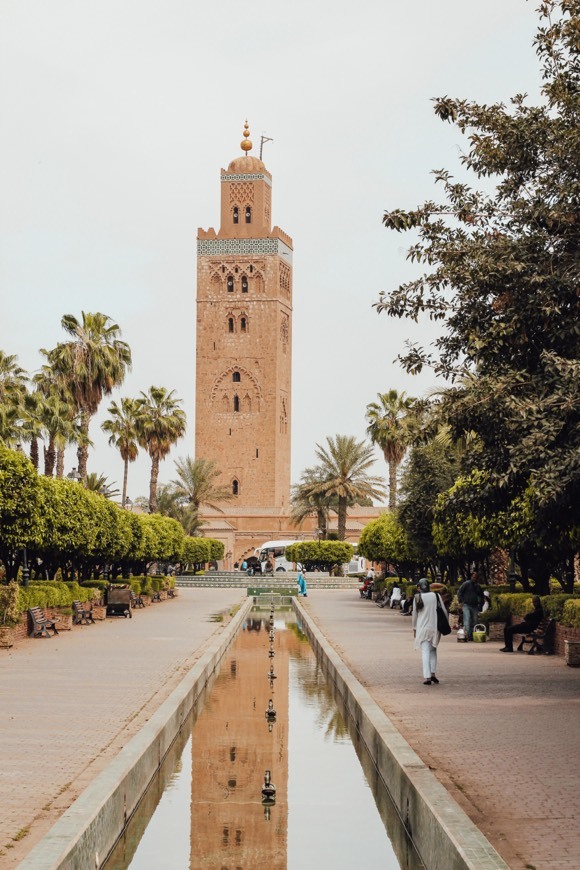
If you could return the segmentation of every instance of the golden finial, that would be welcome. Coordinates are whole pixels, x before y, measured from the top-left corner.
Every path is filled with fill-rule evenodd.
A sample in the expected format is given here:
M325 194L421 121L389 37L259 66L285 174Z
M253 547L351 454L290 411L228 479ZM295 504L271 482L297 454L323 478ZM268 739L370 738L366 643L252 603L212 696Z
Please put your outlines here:
M248 138L250 134L247 119L246 120L244 126L243 134L244 138L240 144L242 150L247 153L252 149L253 145L250 139Z

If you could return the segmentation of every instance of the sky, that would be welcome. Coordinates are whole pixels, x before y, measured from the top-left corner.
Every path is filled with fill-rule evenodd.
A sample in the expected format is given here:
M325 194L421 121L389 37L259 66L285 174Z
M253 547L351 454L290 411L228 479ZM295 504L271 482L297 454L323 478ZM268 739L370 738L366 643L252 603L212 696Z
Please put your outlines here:
M219 227L220 171L238 154L244 120L248 121L257 157L261 134L274 140L264 145L263 159L273 178L272 220L294 239L293 307L292 481L315 460L315 444L336 433L365 437L365 406L391 387L418 397L437 386L429 372L409 377L395 360L407 341L431 342L437 334L432 325L390 319L373 308L380 291L393 289L417 273L405 258L410 239L382 227L384 210L412 207L439 196L430 171L443 167L464 178L459 159L467 144L454 127L435 118L431 98L445 95L490 103L524 92L537 102L541 80L533 43L537 20L535 0L341 0L247 1L151 0L0 0L0 347L31 374L43 363L39 351L67 338L60 325L62 314L101 311L118 323L134 354L132 370L110 399L139 394L153 384L175 390L189 419L187 433L161 466L160 482L174 478L173 459L194 453L196 237L198 227ZM89 469L122 483L122 461L99 428L110 400L105 398L91 426ZM143 453L129 470L129 497L147 494L150 462ZM77 464L73 449L67 453L65 472ZM375 474L387 474L379 453Z

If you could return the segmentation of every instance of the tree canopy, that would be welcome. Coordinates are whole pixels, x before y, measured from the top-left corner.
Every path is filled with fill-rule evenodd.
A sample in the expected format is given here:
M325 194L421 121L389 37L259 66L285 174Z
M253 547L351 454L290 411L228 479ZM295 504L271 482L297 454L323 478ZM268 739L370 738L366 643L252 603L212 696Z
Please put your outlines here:
M514 96L509 104L485 105L444 96L434 100L436 116L453 124L467 137L467 149L460 162L479 180L492 179L478 190L441 169L434 174L445 195L442 202L429 201L412 211L397 209L385 212L384 226L398 232L413 229L417 237L407 257L429 269L424 274L381 296L377 308L394 317L428 317L442 323L442 331L431 349L411 345L401 359L409 373L429 366L450 384L438 401L439 414L456 440L472 431L477 437L477 448L466 453L465 470L485 473L485 487L458 487L446 503L452 511L462 506L470 515L482 519L504 511L532 488L537 543L543 531L571 553L580 519L580 307L578 253L580 249L580 0L547 0L539 5L540 24L535 42L543 79L543 104L530 106L524 93ZM553 557L548 546L538 546L536 562L550 563Z

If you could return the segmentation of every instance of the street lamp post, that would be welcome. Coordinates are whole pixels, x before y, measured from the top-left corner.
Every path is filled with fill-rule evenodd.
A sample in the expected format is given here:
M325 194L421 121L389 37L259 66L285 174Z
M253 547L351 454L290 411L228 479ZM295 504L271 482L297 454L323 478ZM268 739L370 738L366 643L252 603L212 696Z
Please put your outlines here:
M27 560L27 555L26 546L23 549L23 565L22 572L23 586L27 587L29 584L30 573Z
M82 481L81 480L81 476L77 469L78 468L73 468L67 475L67 479L74 480L78 482Z

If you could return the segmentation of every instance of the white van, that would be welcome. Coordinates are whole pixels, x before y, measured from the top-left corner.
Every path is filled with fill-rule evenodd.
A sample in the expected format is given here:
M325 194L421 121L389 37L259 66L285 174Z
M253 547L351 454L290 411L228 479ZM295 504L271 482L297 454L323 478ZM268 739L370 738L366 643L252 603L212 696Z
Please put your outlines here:
M273 559L275 563L275 572L282 572L294 570L295 563L287 561L285 553L288 546L298 542L294 540L286 540L282 541L267 541L255 550L255 555L257 559L261 573L266 573L268 562Z

